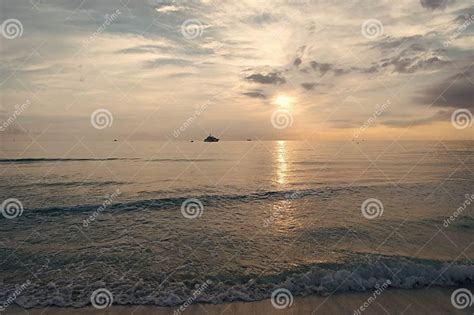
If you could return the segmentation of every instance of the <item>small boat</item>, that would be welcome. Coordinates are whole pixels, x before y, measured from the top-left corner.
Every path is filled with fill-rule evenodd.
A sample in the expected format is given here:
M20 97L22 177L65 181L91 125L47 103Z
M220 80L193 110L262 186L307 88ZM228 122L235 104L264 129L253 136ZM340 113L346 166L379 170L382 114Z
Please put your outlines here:
M251 141L253 140L249 138L247 139L245 140L247 141Z
M209 135L208 137L204 139L204 142L218 142L219 140L219 139L215 137L210 134Z

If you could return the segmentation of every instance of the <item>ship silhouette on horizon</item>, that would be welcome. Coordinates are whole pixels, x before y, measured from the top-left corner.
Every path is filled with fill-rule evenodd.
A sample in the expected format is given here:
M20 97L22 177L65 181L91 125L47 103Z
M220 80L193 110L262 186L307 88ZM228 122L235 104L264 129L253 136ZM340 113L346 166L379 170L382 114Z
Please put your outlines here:
M219 140L219 139L215 137L210 134L209 135L209 136L204 139L204 142L218 142Z

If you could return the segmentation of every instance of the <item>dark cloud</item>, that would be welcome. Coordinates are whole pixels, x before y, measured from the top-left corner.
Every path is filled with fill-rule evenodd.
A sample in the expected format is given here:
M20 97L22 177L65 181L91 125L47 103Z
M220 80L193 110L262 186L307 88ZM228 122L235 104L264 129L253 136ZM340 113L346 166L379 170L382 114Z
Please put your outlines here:
M262 12L264 13L260 13L252 15L247 17L244 21L251 24L263 24L272 23L278 21L278 18L274 15L268 12Z
M282 84L286 83L286 79L284 77L281 73L281 72L276 71L274 72L269 72L257 73L249 75L250 76L245 77L246 80L258 83L265 84Z
M438 9L443 9L447 6L455 2L454 0L420 0L420 5L421 3L422 7L433 10Z
M467 23L466 29L470 24L472 22L469 22L469 18L467 18L463 15L461 15L457 17L454 21L454 23L461 25L465 23ZM472 15L473 16L474 18L474 15Z
M373 73L377 72L380 68L375 62L372 66L366 67L360 67L354 66L347 68L342 68L332 63L322 63L314 60L309 62L309 67L304 67L299 70L302 73L309 73L312 71L316 72L323 76L329 73L335 75L343 75L348 74L352 72L369 73ZM299 66L302 62L301 58L296 58L292 64ZM303 87L307 89L311 89L304 86Z
M436 69L440 66L446 65L450 62L443 60L436 56L425 59L422 57L402 57L398 56L382 63L380 67L386 67L393 66L393 72L404 73L413 73L417 71L422 70Z
M318 71L323 75L333 68L333 65L328 63L319 63L316 61L311 61L310 64L311 68L316 71Z
M439 107L463 108L474 109L474 65L471 65L463 72L458 73L437 84L422 91L415 99L425 104L432 104Z
M306 90L312 90L319 84L315 83L302 83L301 86Z
M389 37L383 39L376 43L370 45L374 48L380 49L386 57L382 59L376 64L368 68L357 68L363 73L371 73L384 70L388 70L395 73L412 73L424 70L436 70L449 63L444 56L445 52L441 49L431 49L430 46L435 37L433 33L425 38L419 35L399 38ZM394 51L398 52L395 54L391 53Z
M382 38L375 42L369 44L373 48L378 48L384 50L392 50L395 48L401 49L401 46L409 47L412 45L419 45L419 44L424 38L423 36L419 35L415 35L413 36L395 37L389 36Z
M439 47L441 34L433 31L423 35L418 35L398 37L388 36L380 39L380 40L367 44L373 49L381 50L383 55L395 57L395 55L404 57L430 53L439 55L443 53L445 50L438 49L434 49L431 47Z
M333 64L329 63L320 63L316 61L310 61L310 66L315 72L319 72L321 76L323 76L328 73L332 73L335 75L340 75L350 73L350 70L348 69L339 68ZM304 69L300 70L303 72L308 72Z
M472 8L468 8L460 10L457 12L458 16L457 17L454 21L456 24L460 24L461 25L465 23L468 23L468 27L471 23L470 20L474 19L474 7L470 7Z
M350 73L350 70L347 69L337 68L333 70L334 74L337 75L341 75Z
M314 79L313 73L317 73L321 76L332 74L336 76L352 73L370 74L379 73L391 73L406 74L428 72L435 74L441 74L441 70L451 63L449 53L446 49L441 48L440 34L435 32L430 32L423 35L419 35L399 37L385 37L377 41L371 42L370 44L364 43L375 49L379 50L382 56L380 60L374 61L367 65L354 65L350 66L340 65L326 60L322 62L316 59L308 60L302 56L305 47L300 48L297 52L295 58L291 61L290 65L298 67L298 71L303 75L303 80L300 86L306 90L312 90L315 86L311 83Z
M242 93L243 95L254 98L266 99L267 97L265 93L261 90L257 89L256 90L252 90L247 92Z
M383 125L393 127L405 127L416 126L427 125L431 124L435 122L442 121L446 120L450 118L450 115L448 111L446 111L442 110L429 117L412 120L387 120L381 123Z
M363 68L353 67L352 70L357 70L362 73L366 73L370 74L371 73L375 73L379 71L380 67L378 65L374 65L369 67Z
M346 69L339 67L334 64L330 63L322 63L315 61L311 61L309 64L310 68L306 67L300 69L299 71L302 73L309 73L312 71L316 72L323 76L329 73L337 76L342 75L348 74L352 72L369 73L376 73L380 68L377 64L367 67L359 67L353 66ZM292 63L295 65L300 63L300 59L298 58ZM304 87L307 89L309 88Z

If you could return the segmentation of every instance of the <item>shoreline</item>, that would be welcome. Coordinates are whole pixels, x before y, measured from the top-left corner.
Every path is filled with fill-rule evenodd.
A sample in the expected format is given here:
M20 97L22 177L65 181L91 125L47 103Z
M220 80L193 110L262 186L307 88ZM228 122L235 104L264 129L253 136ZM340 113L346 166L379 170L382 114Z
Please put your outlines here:
M147 305L113 306L102 310L96 309L90 306L85 308L63 308L55 307L24 309L17 306L9 307L4 313L17 315L24 314L37 315L96 314L143 315L154 314L158 315L203 314L317 314L417 314L472 314L474 310L474 305L463 309L456 309L451 302L451 295L453 291L462 287L432 287L433 288L407 289L387 289L369 303L369 298L374 297L374 290L363 292L341 292L328 296L320 296L314 295L294 298L291 307L279 310L273 307L270 299L252 302L234 302L219 304L192 304L182 312L178 311L179 307L166 307ZM461 288L466 288L473 292L474 285L466 285ZM357 312L365 303L369 306L364 310Z

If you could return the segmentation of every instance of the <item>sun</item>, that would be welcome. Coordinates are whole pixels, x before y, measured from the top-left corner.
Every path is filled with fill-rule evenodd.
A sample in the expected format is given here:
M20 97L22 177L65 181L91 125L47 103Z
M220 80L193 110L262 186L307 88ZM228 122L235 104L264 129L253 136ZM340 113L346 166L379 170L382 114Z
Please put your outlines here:
M274 104L284 108L290 108L293 102L293 98L286 95L278 95L274 100L273 102Z

